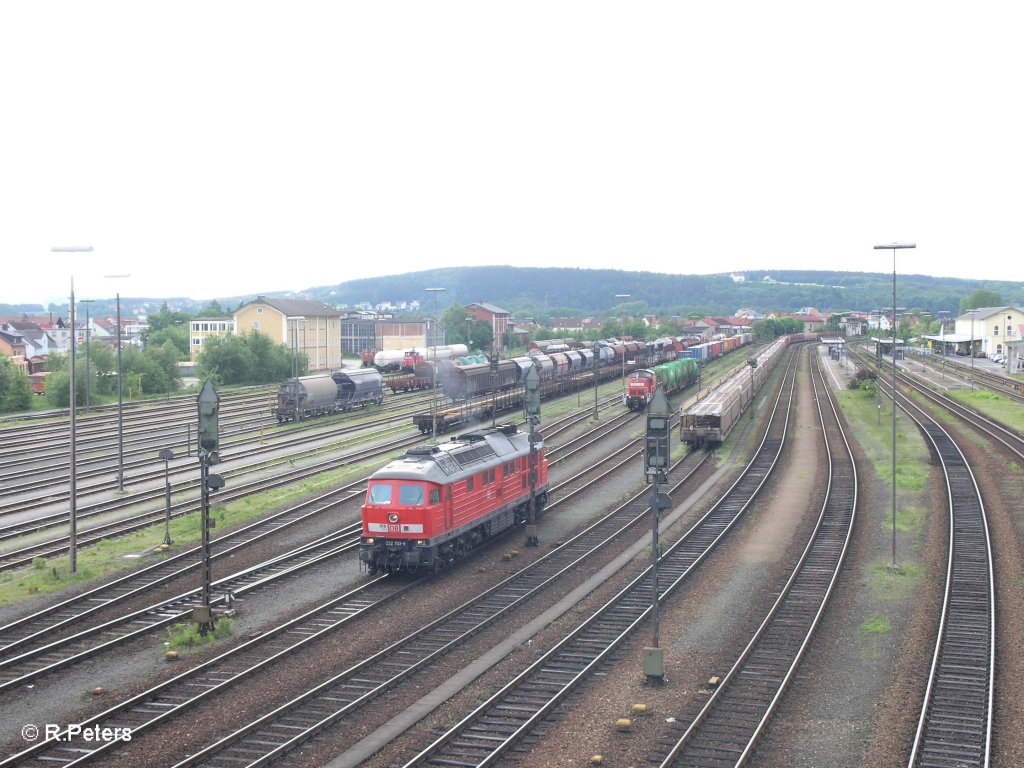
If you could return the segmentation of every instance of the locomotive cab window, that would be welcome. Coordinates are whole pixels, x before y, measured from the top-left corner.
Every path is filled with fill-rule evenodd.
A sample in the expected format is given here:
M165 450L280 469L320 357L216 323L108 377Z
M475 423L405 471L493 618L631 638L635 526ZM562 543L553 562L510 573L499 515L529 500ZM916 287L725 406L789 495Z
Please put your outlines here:
M369 490L369 502L372 504L379 504L384 505L391 504L392 498L392 487L388 484L371 484Z
M409 485L403 484L399 486L399 504L405 506L421 506L424 502L424 488L420 485Z
M441 494L440 489L435 488L430 490L429 497L429 503L432 505L440 503L441 499Z

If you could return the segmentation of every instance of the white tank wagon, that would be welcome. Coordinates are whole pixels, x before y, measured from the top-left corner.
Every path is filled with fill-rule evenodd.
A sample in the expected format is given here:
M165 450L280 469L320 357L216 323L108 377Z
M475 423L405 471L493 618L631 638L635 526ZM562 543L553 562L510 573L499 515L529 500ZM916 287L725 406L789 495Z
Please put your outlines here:
M772 372L783 352L792 340L788 335L776 340L756 357L757 365L753 369L753 378L748 364L739 368L719 387L681 414L680 439L697 447L713 447L724 442L755 394Z

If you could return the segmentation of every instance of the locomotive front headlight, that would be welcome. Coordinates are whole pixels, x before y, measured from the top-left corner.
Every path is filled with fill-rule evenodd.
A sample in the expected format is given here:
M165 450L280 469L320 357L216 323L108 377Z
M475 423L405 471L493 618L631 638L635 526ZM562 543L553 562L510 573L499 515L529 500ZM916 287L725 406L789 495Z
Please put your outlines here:
M399 519L399 515L396 513L389 513L388 518L389 522L393 524L398 523Z
M425 546L427 542L426 541L421 539L416 541L416 545L419 546Z
M365 543L369 545L371 545L375 543L375 539L373 537L369 537L365 539Z

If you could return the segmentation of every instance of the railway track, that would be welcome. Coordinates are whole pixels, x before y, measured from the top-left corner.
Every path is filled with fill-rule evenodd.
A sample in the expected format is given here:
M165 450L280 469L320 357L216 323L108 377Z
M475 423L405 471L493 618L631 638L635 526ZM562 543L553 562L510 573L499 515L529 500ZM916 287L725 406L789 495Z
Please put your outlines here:
M480 766L498 761L575 688L594 671L631 635L651 612L654 593L650 567L622 591L530 667L411 760L406 766L430 764ZM774 468L785 443L786 427L793 402L796 356L792 356L777 398L767 431L752 460L724 496L680 540L665 552L660 561L659 600L673 592L722 539L752 503Z
M420 404L417 399L399 404L386 406L368 418L361 412L354 418L309 420L284 428L271 430L269 440L266 431L254 429L236 431L231 439L222 439L222 455L237 458L257 455L288 448L301 441L326 440L371 428L388 428L399 417L417 410ZM42 468L31 466L5 474L0 497L10 497L10 501L0 502L0 517L52 506L55 498L54 487L63 492L67 485L68 469L66 435L58 438L61 443L55 451L60 460L46 470L58 474L58 478L42 482L37 478ZM151 428L145 428L147 451L135 451L137 458L128 458L125 463L126 474L124 485L136 486L164 479L164 470L156 456L157 450L164 447L181 448L181 457L186 458L186 442L172 443L155 438ZM90 470L89 453L80 447L78 451L80 458L76 475L81 482L78 488L78 496L110 490L109 478L113 467L113 454L95 459ZM185 474L189 478L186 484L196 484L194 464L179 462L170 468L170 474L175 477ZM260 435L259 445L252 447L253 437ZM26 464L23 450L18 466ZM143 470L128 476L128 470ZM41 447L38 438L33 451ZM222 438L232 432L222 432Z
M0 661L0 693L15 689L43 676L94 657L123 643L151 633L155 630L176 623L190 623L193 609L201 604L201 588L194 588L172 598L135 611L52 642L36 646ZM225 607L250 592L346 553L355 551L359 542L360 524L355 524L267 561L212 582L211 593L217 595L210 600L212 607Z
M896 392L900 408L920 427L941 462L946 480L950 537L943 605L929 677L910 758L910 765L925 768L948 766L989 766L991 758L996 653L995 640L995 593L991 546L984 504L970 465L955 441L936 419L914 400ZM972 426L990 433L993 422L969 411L959 414ZM944 405L948 399L904 378L902 383ZM1001 443L1014 433L999 429ZM883 391L892 399L891 385Z
M0 627L0 691L21 683L70 663L64 657L79 661L86 657L83 643L101 631L112 639L119 637L117 625L132 621L142 623L135 616L149 616L173 609L162 602L127 617L122 616L90 629L80 631L68 637L58 638L59 634L119 602L127 601L199 568L201 561L200 548L194 548L162 562ZM367 479L363 478L215 540L214 559L231 557L247 545L290 527L303 524L315 515L362 496ZM566 443L569 450L576 441L591 443L596 434L606 434L636 415L627 412ZM38 670L34 669L34 660L44 654L48 656L61 655L59 666ZM572 416L552 425L554 433L566 429L582 417ZM357 524L348 529L348 543L354 545L359 543L360 528ZM233 590L231 576L217 582L223 589ZM187 597L178 596L174 602L193 599L194 592ZM29 665L28 672L9 672L10 669L23 670ZM103 649L111 648L111 643L105 641ZM123 639L138 636L132 632ZM180 620L180 610L174 620Z
M845 559L855 517L857 498L857 475L852 453L827 384L823 380L817 355L811 350L812 379L819 420L824 434L829 483L816 527L804 552L772 608L734 664L699 713L683 731L667 751L658 755L661 767L686 766L693 768L719 768L744 766L795 673L821 617Z
M230 485L218 492L216 498L217 503L222 504L274 488L281 487L329 471L336 470L341 466L373 458L422 441L422 436L416 435L395 440L342 458L334 457L303 467L295 467L277 472L272 478L262 478L241 484L230 482L250 473L261 473L282 463L291 464L295 457L259 462L257 464L221 472ZM150 527L165 521L166 509L162 504L160 508L80 529L76 539L78 548ZM0 554L0 571L29 567L39 557L51 558L67 554L70 547L70 536L61 536ZM67 513L26 524L16 524L0 529L0 541L16 538L67 525ZM102 519L114 509L132 508L139 500L134 499L100 503L83 507L78 517L79 524L94 518ZM195 492L196 498L172 505L171 515L172 519L198 511L199 491L197 482L188 486ZM164 489L155 489L146 494L146 498L164 500ZM323 452L314 448L308 455L316 455Z
M294 653L368 612L404 594L415 586L390 577L375 577L373 581L201 665L105 711L78 726L131 727L133 738L260 672L288 654ZM636 504L624 506L544 558L542 564L531 566L531 574L518 574L491 591L503 597L480 597L467 609L482 626L527 599L568 569L560 558L569 553L577 564L642 519L644 508ZM65 732L0 761L0 766L27 764L52 765L54 760L70 760L69 766L83 763L120 746L117 742L93 743ZM601 464L614 463L604 474L612 473L640 454L635 440L579 474L592 475ZM577 477L566 479L552 490L557 497L547 509L558 507L579 491ZM401 644L379 665L384 668L394 667L394 659L408 659L410 644ZM687 478L702 465L708 456L701 454L685 459ZM432 625L435 636L450 636L450 623ZM362 666L354 672L362 684L368 671ZM601 427L605 432L615 427L616 418ZM481 616L481 610L497 611L493 617ZM414 634L422 637L431 631L430 627ZM500 599L509 603L498 611ZM428 639L421 649L437 642ZM465 630L467 618L458 619Z
M177 764L177 768L196 765L232 766L265 764L295 748L416 673L437 662L468 639L518 606L525 604L614 540L646 518L648 510L645 500L650 494L644 490L609 515L531 564L523 570L469 602L360 663ZM706 459L706 455L693 454L674 470L686 474L677 484L681 486ZM567 499L561 496L550 504L546 512Z

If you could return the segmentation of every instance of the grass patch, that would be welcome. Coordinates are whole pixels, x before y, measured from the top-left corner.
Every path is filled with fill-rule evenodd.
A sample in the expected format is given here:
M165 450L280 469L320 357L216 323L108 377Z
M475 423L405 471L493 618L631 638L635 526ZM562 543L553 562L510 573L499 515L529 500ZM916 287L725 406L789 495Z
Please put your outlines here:
M837 393L840 406L856 433L858 441L880 478L889 485L893 482L892 463L892 414L890 401L878 401L882 406L880 414L873 394L864 390L845 390ZM896 486L898 490L917 491L924 489L930 470L930 457L927 448L914 423L898 409L897 417L896 452L897 457L896 476Z
M990 418L1019 431L1024 431L1024 409L1009 399L997 393L985 390L972 391L968 390L953 390L947 394L963 404L981 413Z
M889 634L892 630L892 626L891 622L887 617L881 616L877 616L866 619L862 624L862 630L866 635Z
M868 566L867 572L868 580L868 585L872 592L874 599L881 601L903 600L912 597L915 589L923 581L925 574L924 566L917 562L907 562L901 563L899 569L892 569L889 563L876 563Z
M927 511L915 505L903 506L897 504L896 517L896 528L898 533L907 533L917 535L923 532ZM891 535L892 529L892 511L891 504L885 515L882 525L885 531Z
M229 617L222 617L216 622L213 632L209 632L205 635L201 634L199 624L195 623L184 624L180 623L171 625L167 629L167 639L164 644L167 648L177 650L187 649L189 654L193 653L193 649L204 645L215 646L217 640L221 640L231 636L233 629L233 620Z

